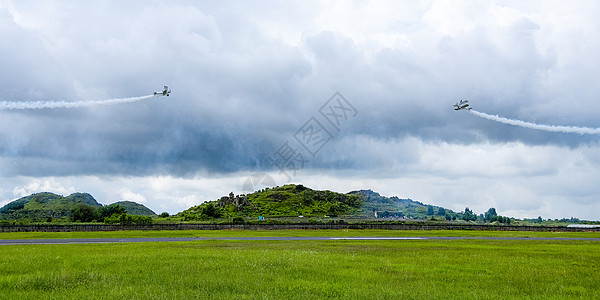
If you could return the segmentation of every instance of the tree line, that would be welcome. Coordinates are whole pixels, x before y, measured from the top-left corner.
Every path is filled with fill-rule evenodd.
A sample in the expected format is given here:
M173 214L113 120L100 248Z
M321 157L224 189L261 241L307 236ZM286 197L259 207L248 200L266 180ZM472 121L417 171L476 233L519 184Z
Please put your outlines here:
M152 218L148 216L128 215L124 206L117 204L113 204L99 207L83 204L78 204L73 207L71 217L71 222L103 222L109 224L148 224L152 223Z

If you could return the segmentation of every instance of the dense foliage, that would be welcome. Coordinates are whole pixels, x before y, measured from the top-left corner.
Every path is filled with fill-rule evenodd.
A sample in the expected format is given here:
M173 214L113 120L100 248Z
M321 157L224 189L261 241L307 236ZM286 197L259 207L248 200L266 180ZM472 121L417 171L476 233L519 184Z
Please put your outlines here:
M119 201L112 204L116 204L124 207L127 213L128 214L132 215L145 216L156 216L156 213L150 209L143 205L135 202L129 201Z
M153 219L149 216L134 215L130 215L126 213L122 213L120 214L114 214L104 219L104 222L108 224L120 224L124 225L137 224L151 224Z
M95 207L83 204L79 204L74 207L71 218L71 221L76 222L102 222L114 215L119 215L126 214L126 211L124 207L118 204L112 204L107 206Z
M142 224L151 223L154 213L143 205L128 201L124 201L104 206L97 202L91 195L83 193L75 193L65 197L51 193L43 192L45 193L38 193L12 201L0 209L0 222L4 223L20 221L20 223L35 222L51 222L55 221L86 222L99 222L133 224ZM139 214L145 217L138 217Z
M154 212L142 205L129 201L122 201L106 206L100 205L90 194L76 193L65 197L51 193L38 193L12 201L0 209L0 224L22 224L30 222L98 222L129 224L144 224L153 222L174 222L191 221L227 223L236 223L261 222L292 223L296 222L313 223L379 221L392 222L410 220L446 221L520 225L561 225L575 223L595 223L588 221L582 221L576 218L557 220L545 220L541 217L521 220L498 215L494 207L479 215L467 207L460 213L439 206L427 205L417 201L395 197L386 197L370 190L353 191L345 194L329 191L318 191L299 185L290 184L280 187L266 188L247 195L236 195L232 193L217 200L203 203L172 216L165 212L158 217ZM140 215L149 217L145 218L134 217Z
M281 187L269 188L257 191L251 194L237 196L232 193L215 201L209 201L191 208L180 213L175 216L186 221L204 221L208 220L233 223L240 223L267 218L271 221L277 220L285 222L292 220L310 223L315 222L319 223L324 221L312 219L326 217L349 218L389 220L402 220L409 219L439 221L450 221L454 220L483 223L499 223L510 224L513 219L497 215L495 208L491 208L484 214L477 215L467 207L463 212L456 212L442 207L427 205L417 201L395 197L385 197L371 190L365 190L355 191L345 194L328 191L316 191L303 186L290 184Z
M12 201L0 209L0 220L18 220L45 221L50 218L55 219L67 219L71 218L73 210L77 205L84 205L92 207L99 207L101 206L91 195L83 193L75 193L65 197L51 193L43 192L45 193L38 193Z
M262 217L289 217L334 216L361 213L362 199L359 195L344 194L328 191L318 191L307 188L302 185L286 185L281 187L267 188L248 195L242 195L236 196L231 194L216 201L210 201L193 207L178 214L186 220L205 220L219 218L240 218L251 218L256 219Z

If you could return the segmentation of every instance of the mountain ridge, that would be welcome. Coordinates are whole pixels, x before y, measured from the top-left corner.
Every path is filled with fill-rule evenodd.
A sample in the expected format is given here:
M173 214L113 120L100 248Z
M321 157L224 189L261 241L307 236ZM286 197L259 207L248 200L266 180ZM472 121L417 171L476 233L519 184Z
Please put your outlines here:
M41 192L25 196L10 202L0 209L0 220L8 221L21 220L25 220L40 221L52 219L67 219L71 218L74 209L79 205L85 205L97 208L107 207L115 204L123 206L128 214L146 216L157 216L154 212L145 206L131 201L120 201L105 206L101 204L91 195L87 193L73 193L67 196L60 195L49 192Z
M126 213L131 215L150 216L156 216L157 214L153 211L147 207L142 204L132 201L119 201L108 205L120 205L124 207L126 211Z
M67 196L63 196L48 192L40 192L23 197L13 201L0 208L0 220L38 219L55 218L70 218L73 208L78 204L82 204L101 208L102 204L98 203L94 197L87 193L74 193Z
M192 207L177 214L185 220L202 220L218 218L231 218L235 217L252 218L269 217L273 218L298 217L332 217L343 216L355 218L393 218L397 219L407 217L421 219L434 217L436 209L439 217L445 217L446 213L453 213L451 210L436 206L432 206L410 199L402 199L395 196L391 197L385 197L371 190L361 190L344 193L333 192L328 190L321 191L308 188L302 185L289 184L279 187L267 188L245 195L236 195L232 193L217 200L205 202L199 205ZM433 210L434 212L428 215Z

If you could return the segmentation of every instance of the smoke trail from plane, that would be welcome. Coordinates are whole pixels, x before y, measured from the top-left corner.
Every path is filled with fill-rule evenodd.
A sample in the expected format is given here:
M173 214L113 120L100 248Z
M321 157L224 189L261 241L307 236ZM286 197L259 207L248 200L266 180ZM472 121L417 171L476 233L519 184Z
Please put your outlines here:
M148 95L146 96L124 98L100 100L76 101L31 101L27 102L23 101L0 101L0 110L18 110L41 109L75 108L90 107L92 106L107 105L136 102L148 99L155 97L155 95Z
M552 132L572 133L585 134L600 134L600 128L593 128L570 126L563 126L547 125L539 124L518 120L514 120L498 116L499 115L489 115L485 113L479 112L472 109L467 111L471 112L470 113L482 118L506 124L528 128L532 129L541 130Z

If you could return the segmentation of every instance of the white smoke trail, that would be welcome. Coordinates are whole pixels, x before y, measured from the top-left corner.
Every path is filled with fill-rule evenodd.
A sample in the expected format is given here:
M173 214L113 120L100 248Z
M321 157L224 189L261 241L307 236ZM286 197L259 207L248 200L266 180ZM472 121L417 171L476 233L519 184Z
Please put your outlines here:
M533 123L519 120L515 120L509 119L495 115L490 115L470 109L469 112L479 117L495 121L506 124L528 128L547 131L552 132L575 133L582 134L600 134L600 128L593 128L570 126L564 126L546 125Z
M152 98L155 96L153 95L147 95L147 96L113 99L99 100L77 101L32 101L28 102L22 101L0 101L0 110L16 110L39 109L75 108L88 107L102 105L108 105L135 102Z

